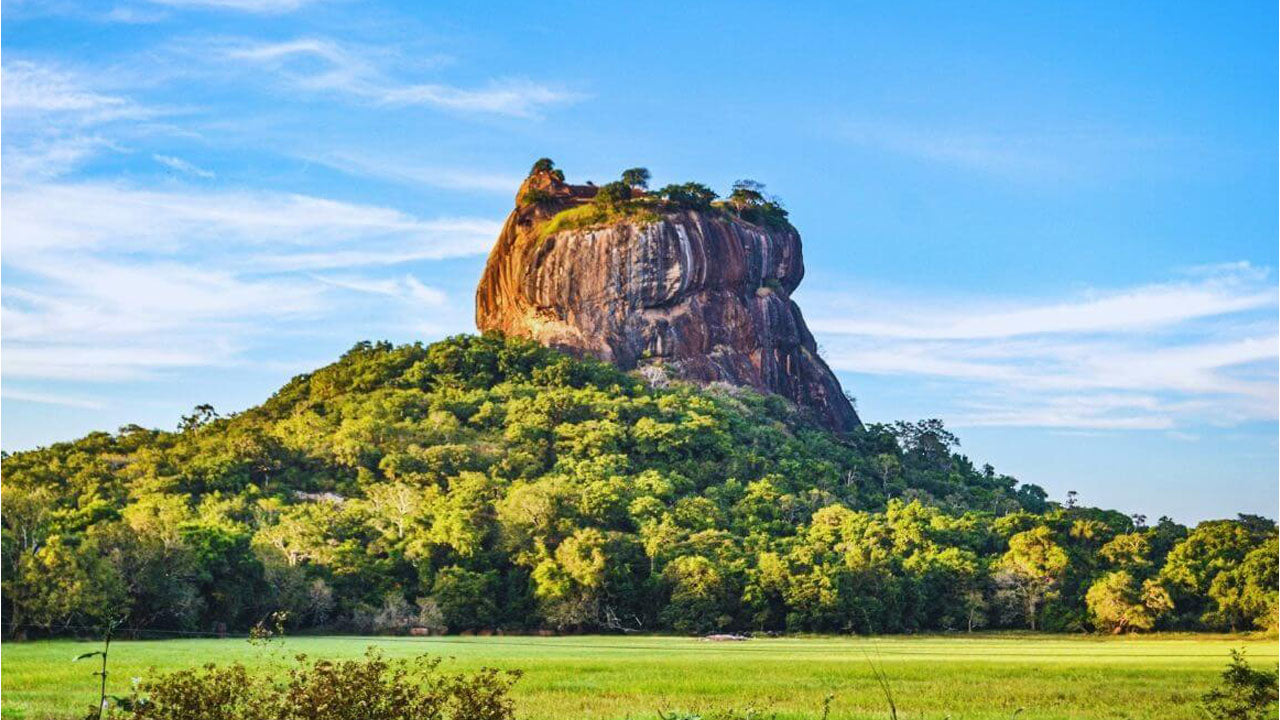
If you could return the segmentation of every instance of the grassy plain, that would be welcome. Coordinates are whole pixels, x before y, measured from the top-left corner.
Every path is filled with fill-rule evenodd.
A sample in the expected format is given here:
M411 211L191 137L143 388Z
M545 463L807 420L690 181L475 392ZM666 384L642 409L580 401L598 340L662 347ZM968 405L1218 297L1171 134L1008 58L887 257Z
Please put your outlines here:
M1110 637L980 633L972 636L812 637L717 643L678 637L443 637L437 638L291 637L262 648L242 640L194 639L116 642L111 647L111 687L126 693L131 677L208 663L241 662L251 666L282 665L296 653L333 659L359 656L372 644L391 657L429 654L449 657L446 667L463 670L486 666L524 670L515 691L520 717L535 720L658 718L658 711L753 707L782 719L820 717L824 697L832 693L831 718L887 718L887 703L871 666L880 668L889 682L901 718L1010 718L1020 707L1019 720L1099 718L1202 718L1197 699L1215 682L1233 648L1244 648L1255 667L1276 668L1278 649L1276 639L1195 635ZM67 640L3 644L3 718L80 717L95 695L93 668L69 659L98 645Z

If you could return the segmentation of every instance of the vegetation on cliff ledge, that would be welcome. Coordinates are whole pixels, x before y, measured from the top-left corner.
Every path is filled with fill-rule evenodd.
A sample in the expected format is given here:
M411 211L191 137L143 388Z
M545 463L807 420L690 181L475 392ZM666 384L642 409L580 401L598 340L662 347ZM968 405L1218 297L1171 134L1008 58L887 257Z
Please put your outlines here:
M292 380L263 405L226 418L202 406L174 433L131 426L3 458L3 615L10 633L63 632L125 614L128 626L171 629L247 628L271 612L285 611L294 626L398 633L412 627L676 630L906 631L1004 626L1052 629L1247 628L1274 624L1276 613L1276 526L1260 518L1207 522L1194 529L1045 499L1044 491L970 462L938 421L868 426L843 439L819 429L783 399L725 387L703 389L625 373L600 362L575 360L531 342L490 335L457 337L427 346L359 343L334 364Z
M695 182L668 185L650 193L647 189L651 175L647 168L637 167L622 171L621 179L597 188L591 200L561 209L538 227L538 239L545 239L561 231L608 226L623 222L642 224L657 222L663 214L686 211L715 213L754 224L783 229L791 228L785 208L777 197L766 194L764 184L751 180L740 180L734 183L727 198L719 201L717 193L705 185ZM534 164L530 174L547 174L562 184L565 176L549 158L542 158ZM530 189L521 198L522 202L532 204L553 202L557 196L542 189Z

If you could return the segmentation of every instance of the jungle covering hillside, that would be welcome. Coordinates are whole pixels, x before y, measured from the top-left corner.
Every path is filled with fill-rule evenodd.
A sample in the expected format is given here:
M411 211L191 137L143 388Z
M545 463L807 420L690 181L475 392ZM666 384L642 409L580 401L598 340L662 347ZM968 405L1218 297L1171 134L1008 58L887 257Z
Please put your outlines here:
M702 632L717 630L876 632L1017 627L1057 630L1244 629L1275 626L1277 526L1257 516L1204 523L1191 531L1172 522L1047 501L1042 489L972 464L938 421L867 426L845 436L830 434L783 399L727 386L696 387L567 357L531 342L487 335L457 337L431 345L358 344L334 364L292 380L263 405L227 418L202 405L173 433L132 426L3 458L3 613L7 632L18 635L73 632L122 617L127 627L176 630L245 629L280 611L292 627L377 632L555 629Z

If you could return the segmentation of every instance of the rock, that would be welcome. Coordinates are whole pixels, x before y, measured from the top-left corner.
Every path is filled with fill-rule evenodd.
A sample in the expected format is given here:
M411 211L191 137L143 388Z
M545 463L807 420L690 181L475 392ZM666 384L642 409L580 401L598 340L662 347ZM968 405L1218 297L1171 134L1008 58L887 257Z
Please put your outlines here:
M596 187L567 185L552 172L535 172L525 181L487 263L475 297L478 329L528 337L573 354L589 354L627 370L661 364L673 377L705 383L721 381L781 395L810 410L826 427L845 432L861 424L837 379L817 353L815 341L790 295L804 278L801 240L794 228L755 225L720 209L700 211L657 208L655 212L619 218L610 223L547 233L546 223L561 211L591 202Z

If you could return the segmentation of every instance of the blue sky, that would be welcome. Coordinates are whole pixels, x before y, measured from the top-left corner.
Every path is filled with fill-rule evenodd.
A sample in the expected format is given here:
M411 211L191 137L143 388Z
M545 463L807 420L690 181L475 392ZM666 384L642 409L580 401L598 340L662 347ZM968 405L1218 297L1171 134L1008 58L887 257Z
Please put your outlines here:
M1076 489L1084 502L1187 521L1251 512L1277 514L1277 17L1274 3L767 3L358 3L347 0L127 0L87 3L48 1L3 3L3 448L23 449L133 422L168 428L198 402L231 412L258 403L291 376L329 362L358 339L429 340L472 329L473 288L520 179L536 157L552 156L572 180L608 181L623 167L648 165L657 183L698 179L722 190L739 177L760 179L784 200L804 238L808 276L795 297L866 421L940 417L958 433L969 456L1062 496Z

